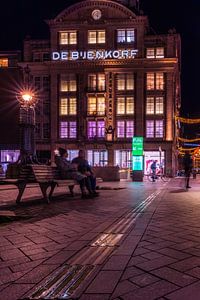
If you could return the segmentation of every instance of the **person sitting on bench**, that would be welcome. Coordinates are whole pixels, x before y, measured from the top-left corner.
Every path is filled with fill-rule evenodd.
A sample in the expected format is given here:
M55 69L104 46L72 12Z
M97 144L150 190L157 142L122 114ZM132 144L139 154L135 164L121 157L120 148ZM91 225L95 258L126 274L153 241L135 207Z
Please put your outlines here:
M86 181L86 186L90 194L94 196L95 197L99 195L99 194L100 193L96 192L96 178L92 171L92 170L88 162L85 158L85 154L84 150L79 150L78 157L77 157L72 160L72 164L76 164L78 167L78 171L82 174L83 174L87 176Z
M67 160L68 154L67 150L63 148L59 148L58 151L59 153L60 154L55 156L55 162L60 172L61 178L64 179L73 179L77 181L79 183L83 199L88 198L92 198L86 192L86 187L85 189L86 184L86 180L85 182L87 176L77 171L76 166L75 164L69 163L71 162Z

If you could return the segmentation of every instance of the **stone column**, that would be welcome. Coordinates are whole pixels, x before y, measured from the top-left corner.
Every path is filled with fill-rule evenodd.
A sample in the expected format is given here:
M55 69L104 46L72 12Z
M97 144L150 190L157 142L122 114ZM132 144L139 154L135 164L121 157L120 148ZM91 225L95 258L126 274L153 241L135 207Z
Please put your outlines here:
M135 90L135 136L144 136L145 131L144 124L144 113L145 109L144 104L145 103L144 98L144 73L142 72L137 72L136 76L135 85L136 83Z
M174 100L175 102L174 95L174 90L173 77L173 73L167 73L166 76L166 100L165 98L166 104L166 141L172 141L173 139L174 118Z
M52 71L51 76L51 91L50 106L51 124L50 122L51 132L51 141L50 139L51 147L51 161L54 161L54 151L56 147L56 142L58 138L57 134L58 134L59 127L58 110L57 103L58 103L57 99L58 95L57 87L58 89L58 77L57 73L53 73Z

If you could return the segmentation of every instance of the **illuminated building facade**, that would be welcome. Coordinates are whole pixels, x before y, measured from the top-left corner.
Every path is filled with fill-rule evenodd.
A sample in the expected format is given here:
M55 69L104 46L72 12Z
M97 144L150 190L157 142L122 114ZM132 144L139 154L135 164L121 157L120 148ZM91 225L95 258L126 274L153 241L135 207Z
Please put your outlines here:
M144 136L145 173L146 173L153 158L162 163L169 172L175 169L175 140L176 134L175 117L180 107L180 36L174 32L158 35L151 33L148 17L138 13L134 1L128 1L87 0L75 4L65 9L54 19L47 21L50 31L50 40L35 40L27 39L24 43L24 62L20 64L23 68L29 65L32 81L39 96L39 100L36 110L36 130L37 150L40 156L53 157L55 148L64 147L68 149L70 154L69 159L73 158L81 147L86 150L88 160L93 165L118 165L122 167L131 167L131 145L133 136Z
M22 72L18 65L21 60L21 51L0 51L0 129L0 163L5 171L8 163L13 162L17 160L20 152L19 129L18 125L19 119L19 104L16 98L16 93L18 92L22 78Z

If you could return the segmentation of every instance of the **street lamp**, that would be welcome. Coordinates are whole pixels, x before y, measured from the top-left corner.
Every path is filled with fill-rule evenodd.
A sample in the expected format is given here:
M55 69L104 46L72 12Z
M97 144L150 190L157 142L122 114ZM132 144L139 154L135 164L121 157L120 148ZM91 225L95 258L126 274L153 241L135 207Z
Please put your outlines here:
M37 97L36 99L34 92L29 89L25 89L27 90L22 90L17 96L20 106L19 116L20 136L20 145L21 157L20 159L22 163L31 163L35 162L36 158L35 136L35 106L37 102Z

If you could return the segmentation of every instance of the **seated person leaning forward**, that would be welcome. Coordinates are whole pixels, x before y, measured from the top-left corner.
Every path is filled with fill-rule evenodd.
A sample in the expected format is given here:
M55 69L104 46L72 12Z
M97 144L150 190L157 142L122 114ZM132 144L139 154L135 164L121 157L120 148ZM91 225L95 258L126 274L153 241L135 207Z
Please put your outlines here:
M82 198L90 198L90 195L87 195L85 186L86 184L85 179L86 181L86 175L82 174L76 170L76 167L67 160L68 154L67 150L66 150L63 148L59 148L58 151L59 153L60 154L55 156L55 162L60 172L61 178L64 179L73 179L77 181L79 183L82 195Z
M72 160L72 164L76 164L78 167L78 171L82 174L86 175L87 176L86 181L86 186L89 192L89 194L93 195L95 197L99 195L98 191L97 193L96 190L96 178L92 171L92 170L88 162L85 158L85 154L84 150L79 150L78 157L77 157Z

